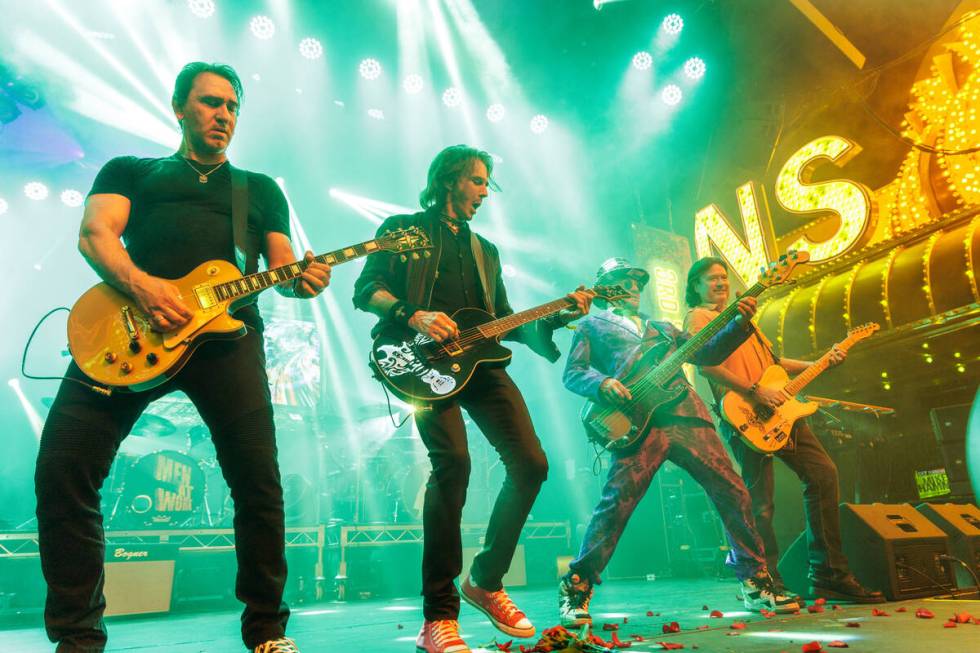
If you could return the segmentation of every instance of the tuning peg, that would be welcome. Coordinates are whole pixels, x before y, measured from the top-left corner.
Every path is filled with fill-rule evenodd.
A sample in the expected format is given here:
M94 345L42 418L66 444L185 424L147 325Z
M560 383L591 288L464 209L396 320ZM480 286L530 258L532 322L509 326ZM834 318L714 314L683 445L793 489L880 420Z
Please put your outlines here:
M405 254L401 254L400 257L400 261L403 263L407 262L408 259L406 255Z
M419 256L418 252L412 252L411 256L413 260L419 260L420 257Z
M424 250L422 255L423 255L424 258L430 258L431 256L431 252L428 250Z

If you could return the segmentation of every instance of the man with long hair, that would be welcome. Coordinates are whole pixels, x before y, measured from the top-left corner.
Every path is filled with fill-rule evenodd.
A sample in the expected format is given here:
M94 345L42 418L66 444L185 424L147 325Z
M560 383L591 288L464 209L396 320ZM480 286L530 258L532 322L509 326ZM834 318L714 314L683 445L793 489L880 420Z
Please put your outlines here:
M809 594L814 597L864 603L884 602L882 593L864 588L851 573L842 549L838 508L839 496L837 468L803 418L794 424L788 445L775 453L803 481L807 542L809 553ZM763 373L770 365L781 365L789 374L799 374L813 363L775 355L769 341L752 324L752 335L722 362L702 364L698 369L708 380L715 399L719 402L728 389L738 392L760 405L775 409L786 400L785 394L757 384ZM763 454L749 448L735 429L727 421L721 420L722 435L728 439L751 497L755 522L764 542L767 560L778 589L785 591L784 583L776 568L779 552L773 527L774 505L773 455ZM685 319L686 328L696 334L726 307L731 297L727 264L721 258L705 257L693 264L687 278L686 301L690 309ZM835 365L844 361L845 353L835 348L830 362Z
M453 397L416 410L415 420L432 465L424 499L422 585L424 622L417 639L417 650L426 653L462 653L469 650L458 631L460 596L487 615L495 627L513 637L532 637L536 629L505 592L501 581L509 567L524 524L549 467L521 393L503 367L479 366L466 386ZM465 307L485 309L499 319L512 313L502 278L500 257L494 244L471 231L469 224L494 186L492 179L493 162L489 154L463 144L444 148L430 164L426 188L420 194L420 213L389 217L380 227L377 234L414 225L428 233L434 246L429 257L409 258L383 252L370 255L355 286L354 305L380 317L373 335L390 325L405 326L438 342L453 341L460 333L450 314ZM483 548L477 555L458 592L454 582L462 571L461 517L470 473L470 460L461 408L465 410L500 454L507 475L491 514ZM576 304L551 321L541 320L511 331L506 338L519 341L553 362L560 355L550 336L554 328L588 312L591 297L580 289L568 295Z
M150 402L179 389L187 394L210 430L217 456L234 501L237 568L236 595L245 605L241 623L244 644L257 653L296 653L295 644L284 635L289 611L282 598L286 574L283 500L270 395L264 362L262 320L255 304L247 304L234 314L247 325L241 338L204 342L176 375L154 389L137 393L115 392L108 396L90 391L85 375L73 361L54 401L42 433L36 471L37 517L42 568L48 587L44 624L59 653L92 653L104 650L106 642L103 556L105 545L99 493L120 443ZM176 80L171 104L183 135L177 153L163 158L117 157L100 170L87 199L80 229L79 250L104 281L131 298L154 331L173 332L189 322L191 297L184 297L170 280L185 276L204 261L222 259L251 269L261 254L271 269L293 262L287 201L274 181L266 175L231 168L225 153L235 132L242 94L240 78L230 66L197 62L185 65ZM306 271L278 292L290 297L313 298L329 283L330 269L306 253ZM233 190L240 183L246 224L238 253L233 222Z

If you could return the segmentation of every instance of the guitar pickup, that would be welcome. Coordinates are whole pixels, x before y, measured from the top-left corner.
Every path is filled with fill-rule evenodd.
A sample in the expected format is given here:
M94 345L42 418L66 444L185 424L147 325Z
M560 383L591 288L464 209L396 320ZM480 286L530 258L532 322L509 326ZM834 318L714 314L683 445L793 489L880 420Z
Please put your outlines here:
M218 304L218 300L215 293L214 287L210 284L205 283L194 287L193 290L194 295L200 307L205 310L212 308Z

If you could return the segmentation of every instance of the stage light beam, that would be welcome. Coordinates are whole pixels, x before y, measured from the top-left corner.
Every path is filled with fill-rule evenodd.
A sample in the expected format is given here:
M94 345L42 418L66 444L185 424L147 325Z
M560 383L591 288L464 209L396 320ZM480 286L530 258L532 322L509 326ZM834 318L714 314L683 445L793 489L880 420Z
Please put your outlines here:
M450 108L454 108L460 106L462 102L462 92L456 87L449 87L442 93L442 100L445 105Z
M679 104L683 97L683 92L676 84L669 84L661 91L661 98L663 102L669 106L675 106Z
M301 40L298 47L300 54L305 58L309 60L315 60L320 58L323 53L323 48L321 42L315 38L311 37L308 37Z
M423 90L424 84L422 77L418 74L413 73L408 75L404 78L402 86L407 93L412 95L420 93Z
M700 57L692 57L685 62L684 67L684 73L689 79L698 80L702 78L706 71L706 64Z
M647 70L651 68L653 61L652 55L646 51L640 51L635 54L632 59L632 66L637 70Z
M544 114L537 114L530 120L530 129L532 133L541 134L547 130L549 125L549 120Z
M673 13L666 16L662 22L661 27L665 33L675 36L680 34L683 28L684 24L682 17L679 14Z
M502 121L506 114L506 109L501 103L493 103L487 109L486 114L487 120L493 123L498 123Z
M26 197L32 200L39 201L46 199L49 194L49 190L47 186L42 183L37 181L27 183L24 187L24 193Z
M269 40L274 36L276 29L275 23L267 16L259 15L252 17L249 24L252 34L257 38L264 40Z

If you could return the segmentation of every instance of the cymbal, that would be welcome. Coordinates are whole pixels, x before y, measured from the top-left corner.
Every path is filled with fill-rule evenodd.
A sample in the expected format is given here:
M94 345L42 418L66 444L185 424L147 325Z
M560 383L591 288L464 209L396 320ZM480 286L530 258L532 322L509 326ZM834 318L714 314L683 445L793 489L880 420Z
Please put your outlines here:
M144 412L136 422L130 434L139 437L164 437L172 435L177 432L177 427L169 420L160 416Z

